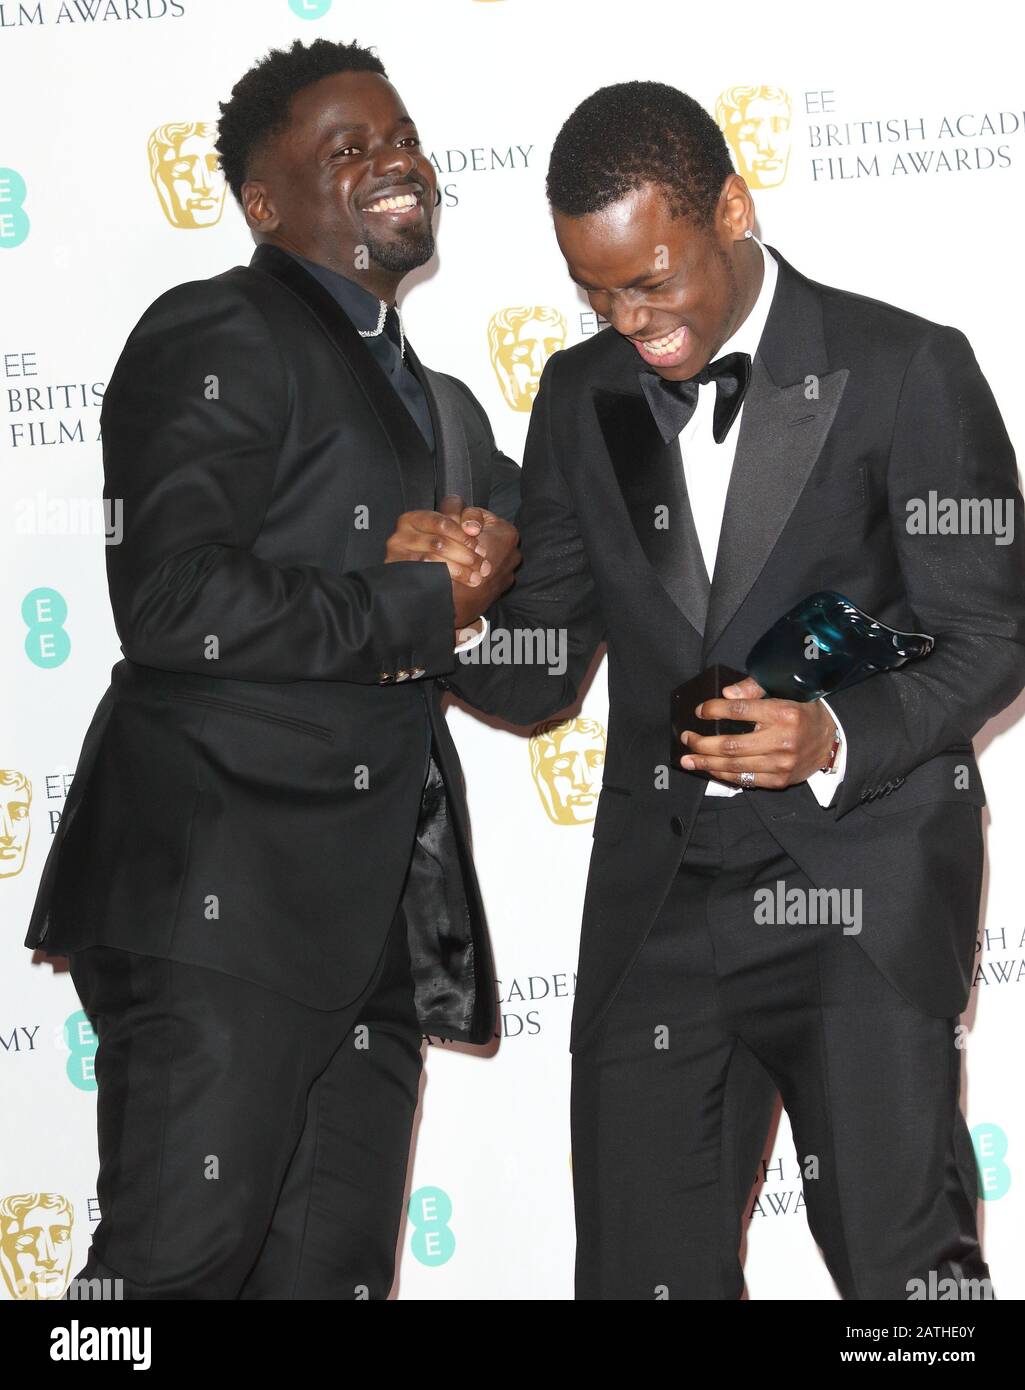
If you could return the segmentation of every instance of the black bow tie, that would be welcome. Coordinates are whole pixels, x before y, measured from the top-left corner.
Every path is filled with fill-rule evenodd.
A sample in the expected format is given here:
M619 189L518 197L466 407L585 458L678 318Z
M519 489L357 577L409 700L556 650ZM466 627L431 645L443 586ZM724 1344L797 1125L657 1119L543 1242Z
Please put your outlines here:
M699 386L715 382L716 396L713 419L713 436L716 443L722 443L740 411L751 377L751 357L747 353L733 352L710 363L692 378L675 381L665 379L652 370L641 370L641 384L653 416L666 443L677 437L692 416L698 402Z

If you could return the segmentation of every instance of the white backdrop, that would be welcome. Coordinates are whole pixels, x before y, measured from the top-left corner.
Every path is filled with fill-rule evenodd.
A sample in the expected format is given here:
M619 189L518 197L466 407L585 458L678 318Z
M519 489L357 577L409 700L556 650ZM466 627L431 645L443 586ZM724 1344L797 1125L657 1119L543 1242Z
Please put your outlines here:
M550 228L543 187L550 146L560 123L585 94L607 82L639 77L666 80L715 107L721 93L732 93L751 134L739 152L754 187L761 236L811 277L896 303L968 334L1014 437L1020 433L1021 228L1025 225L1025 88L1019 50L1000 0L970 5L863 3L838 13L816 4L625 5L583 0L32 0L0 3L0 528L9 567L0 606L4 715L0 724L0 764L31 783L31 817L17 814L25 787L14 777L2 789L11 817L0 828L0 1067L5 1141L0 1152L0 1198L42 1192L72 1232L73 1254L54 1252L55 1268L81 1266L95 1221L95 1045L60 961L33 960L20 943L86 724L120 655L104 584L98 403L124 339L145 306L167 287L248 261L253 246L229 193L220 206L219 174L194 213L182 212L182 179L193 184L202 131L181 152L185 167L163 203L150 176L149 134L167 124L215 120L234 81L267 48L320 36L375 45L434 158L441 190L439 258L404 297L405 327L428 364L461 375L490 412L500 446L519 457L529 415L529 377L563 331L569 345L597 328L588 306L569 281ZM579 916L590 844L589 782L600 777L600 737L578 729L571 823L560 823L545 808L524 737L449 713L468 779L477 861L492 928L502 992L503 1037L491 1058L451 1048L431 1048L405 1222L398 1297L567 1299L573 1294L567 1049ZM980 1213L997 1295L1023 1296L1023 1185L1014 1178L1025 1146L1025 1102L1018 1084L1025 925L1022 924L1019 780L1025 736L1009 710L979 738L990 863L979 951L979 978L967 1022L964 1102L979 1156L985 1198ZM752 1298L834 1299L837 1295L806 1227L795 1158L785 1115L766 1155L768 1175L754 1209L746 1272ZM554 310L543 350L529 342L534 315L512 315L528 399L503 390L489 350L488 322L500 309L542 306ZM583 715L605 724L607 703L600 671L584 702ZM24 600L43 590L33 607L51 618L46 634L25 627Z

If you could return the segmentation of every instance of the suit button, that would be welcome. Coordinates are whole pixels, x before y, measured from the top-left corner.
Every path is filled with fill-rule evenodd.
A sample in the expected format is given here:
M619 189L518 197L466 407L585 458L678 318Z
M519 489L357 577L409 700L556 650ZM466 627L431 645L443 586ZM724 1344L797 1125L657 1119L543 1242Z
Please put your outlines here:
M384 684L389 682L393 679L391 673L386 672L382 672L379 679L379 683Z
M420 668L416 667L410 672L410 676L415 679L422 677L425 673L425 668Z
M395 673L395 679L397 683L409 679L410 673L403 669L401 669Z
M670 820L670 827L675 835L682 837L685 830L685 823L682 817L678 816L673 816Z

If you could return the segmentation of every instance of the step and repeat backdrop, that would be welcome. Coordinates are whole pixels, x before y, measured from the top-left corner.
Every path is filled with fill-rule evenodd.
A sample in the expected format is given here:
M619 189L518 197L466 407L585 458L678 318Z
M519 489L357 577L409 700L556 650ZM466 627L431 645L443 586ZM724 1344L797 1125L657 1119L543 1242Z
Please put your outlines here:
M464 378L489 411L501 448L519 458L540 371L549 355L602 329L567 275L551 230L543 185L552 138L574 105L598 85L638 77L679 85L716 114L757 202L760 236L811 277L896 303L967 333L1015 438L1025 413L1018 375L1022 301L1020 261L1025 212L1025 83L1005 4L858 4L845 13L806 3L624 6L600 0L374 0L0 0L0 543L7 566L0 602L3 715L0 725L0 1116L0 1297L13 1298L21 1278L44 1271L53 1297L82 1263L97 1220L94 1037L62 960L34 957L21 945L42 866L72 779L83 733L120 653L106 594L99 408L114 361L140 312L166 288L249 261L253 244L212 154L218 105L244 70L270 48L321 36L375 46L416 121L439 176L438 259L406 287L405 328L424 361ZM491 1050L431 1046L412 1160L396 1296L405 1299L570 1299L573 1235L567 1051L580 913L608 723L604 669L599 666L576 717L528 736L449 710L468 785L477 859L496 951L501 1028ZM1021 891L1023 700L979 736L989 862L972 1003L964 1018L963 1102L976 1150L985 1245L999 1298L1025 1296L1025 1104L1020 1077L1025 938ZM752 1199L746 1264L751 1298L834 1300L837 1294L808 1230L791 1132L781 1113Z

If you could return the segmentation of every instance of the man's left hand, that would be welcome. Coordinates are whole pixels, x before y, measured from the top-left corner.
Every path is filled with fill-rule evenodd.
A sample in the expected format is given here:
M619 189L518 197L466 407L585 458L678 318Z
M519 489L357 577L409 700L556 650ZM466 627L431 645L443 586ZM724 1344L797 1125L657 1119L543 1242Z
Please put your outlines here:
M681 738L688 749L680 764L686 769L705 771L724 782L739 786L741 772L754 772L756 787L778 789L803 782L829 760L836 726L821 701L802 703L769 697L755 679L747 676L742 682L724 688L722 697L705 701L694 710L699 718L755 721L755 729L746 734L705 736L686 731Z

